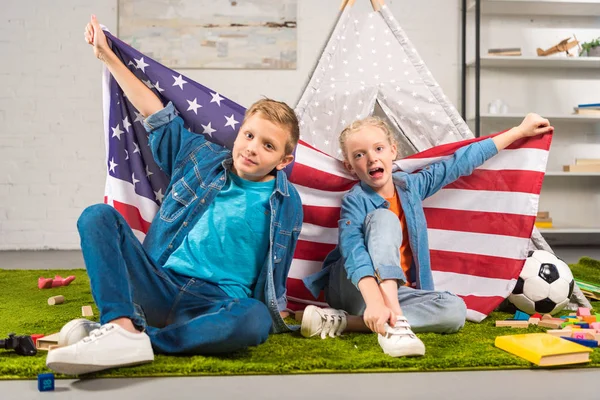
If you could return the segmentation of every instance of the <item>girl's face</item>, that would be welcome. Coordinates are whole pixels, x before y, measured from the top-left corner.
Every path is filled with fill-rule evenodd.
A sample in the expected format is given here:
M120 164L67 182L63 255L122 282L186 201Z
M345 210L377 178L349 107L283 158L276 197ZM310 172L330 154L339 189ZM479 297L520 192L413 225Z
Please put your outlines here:
M391 144L383 130L377 127L367 125L361 128L357 131L349 135L346 139L345 147L347 158L343 163L351 173L370 187L377 193L383 197L388 198L394 195L394 187L392 179L392 166L397 154L397 148L395 144Z

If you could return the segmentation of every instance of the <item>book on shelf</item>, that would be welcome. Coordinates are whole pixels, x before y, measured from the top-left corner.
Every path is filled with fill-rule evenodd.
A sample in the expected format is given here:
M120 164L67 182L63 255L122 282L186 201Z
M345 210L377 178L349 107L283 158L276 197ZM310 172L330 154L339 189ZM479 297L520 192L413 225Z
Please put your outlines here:
M495 56L520 56L522 55L521 50L521 48L491 48L493 49L488 49L488 55Z
M577 108L600 108L600 103L587 103L585 104L578 104Z
M495 337L495 346L501 349L540 366L551 366L584 363L589 361L592 349L545 333L534 333L530 334L521 334Z
M600 108L588 107L590 108L579 108L575 107L574 110L575 114L584 115L600 115Z
M536 219L535 224L536 228L547 229L553 228L553 225L551 221L549 222L538 222Z
M537 218L550 218L549 212L547 211L538 211L537 214Z
M600 165L600 159L576 159L575 162L576 165Z
M552 218L548 217L549 218L543 218L537 217L535 220L536 223L540 222L541 223L552 223Z
M564 165L563 167L563 171L566 172L581 172L600 173L600 164L586 164L580 165L574 164L576 165Z

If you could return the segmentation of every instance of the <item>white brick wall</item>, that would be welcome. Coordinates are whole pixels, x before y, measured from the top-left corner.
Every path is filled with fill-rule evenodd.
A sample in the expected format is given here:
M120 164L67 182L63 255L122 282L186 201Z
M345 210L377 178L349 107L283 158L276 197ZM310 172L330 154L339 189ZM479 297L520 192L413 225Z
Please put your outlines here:
M81 0L41 0L37 1L3 0L0 20L0 249L79 249L76 221L85 206L102 201L105 175L101 88L101 66L83 39L83 29L91 14L95 13L100 21L116 33L117 13L116 0L89 1ZM295 105L337 17L338 0L299 0L298 69L294 71L275 71L185 70L185 74L247 106L263 94ZM423 2L408 0L396 0L387 2L451 100L457 105L459 82L459 48L460 16L458 0L430 0ZM358 0L355 6L366 7L370 2Z

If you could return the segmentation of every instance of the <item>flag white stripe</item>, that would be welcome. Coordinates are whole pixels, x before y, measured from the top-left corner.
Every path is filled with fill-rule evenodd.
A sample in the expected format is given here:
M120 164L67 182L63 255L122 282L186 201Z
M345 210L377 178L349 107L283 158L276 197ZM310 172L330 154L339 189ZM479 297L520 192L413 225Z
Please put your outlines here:
M445 290L457 295L466 296L491 297L498 296L507 297L512 291L516 283L516 279L501 279L481 277L472 275L460 274L452 272L432 271L433 276L435 283L436 290Z
M299 240L322 243L333 244L337 244L338 240L338 228L328 228L317 225L307 223L303 223L300 235L299 236Z
M467 309L466 318L469 321L474 322L478 322L476 323L483 321L487 316L487 315L471 309Z
M351 180L355 179L345 170L341 161L321 153L307 146L302 145L298 145L296 151L296 162L324 172Z
M341 201L343 196L347 191L336 192L330 191L325 191L295 184L294 185L300 196L303 205L317 206L328 207L341 207Z
M319 272L322 268L322 262L318 261L314 261L304 260L294 258L292 261L288 277L295 279L302 279L314 273Z
M430 249L444 251L475 254L487 256L508 258L513 259L525 259L530 239L509 236L480 233L454 231L448 230L428 229L428 237Z
M107 174L106 190L105 195L111 199L116 201L134 206L139 210L140 214L145 221L151 222L158 211L159 208L157 204L143 196L138 195L134 190L134 186L132 183L118 179Z
M516 192L490 191L478 191L459 189L451 189L447 188L439 191L437 193L423 201L423 208L434 208L473 211L502 213L526 215L532 216L537 214L537 208L539 200L539 195L535 194Z

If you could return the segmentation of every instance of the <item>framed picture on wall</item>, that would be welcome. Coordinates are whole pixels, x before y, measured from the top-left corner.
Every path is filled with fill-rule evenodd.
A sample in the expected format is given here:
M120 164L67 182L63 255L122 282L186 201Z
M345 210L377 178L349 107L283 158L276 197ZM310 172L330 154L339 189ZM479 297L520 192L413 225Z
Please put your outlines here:
M142 52L170 68L217 69L295 69L297 56L297 0L118 0L118 37Z

